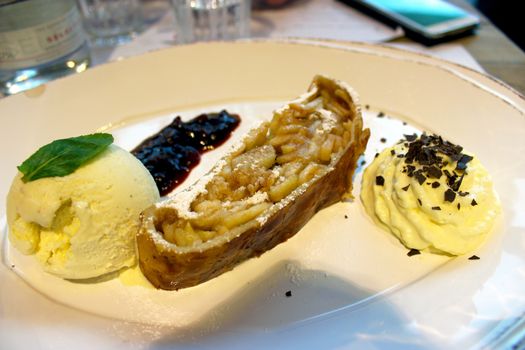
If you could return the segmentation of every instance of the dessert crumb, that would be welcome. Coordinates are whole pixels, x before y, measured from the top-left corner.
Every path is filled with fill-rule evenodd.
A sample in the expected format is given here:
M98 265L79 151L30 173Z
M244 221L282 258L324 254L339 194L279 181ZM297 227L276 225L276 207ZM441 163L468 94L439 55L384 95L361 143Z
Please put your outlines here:
M415 249L410 249L410 250L407 254L407 256L411 257L412 256L421 254L419 250Z

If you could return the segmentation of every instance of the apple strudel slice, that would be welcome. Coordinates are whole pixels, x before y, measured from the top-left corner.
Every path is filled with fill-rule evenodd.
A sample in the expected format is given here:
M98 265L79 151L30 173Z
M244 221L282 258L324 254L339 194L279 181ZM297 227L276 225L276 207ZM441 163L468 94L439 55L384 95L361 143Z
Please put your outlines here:
M211 279L231 269L244 260L260 255L296 234L317 211L346 197L351 197L352 181L358 158L364 152L369 136L369 130L364 128L356 93L345 83L319 75L313 79L308 92L274 112L273 119L252 130L202 178L186 190L182 191L144 211L141 216L141 226L137 238L140 268L151 283L158 288L173 290L193 286Z

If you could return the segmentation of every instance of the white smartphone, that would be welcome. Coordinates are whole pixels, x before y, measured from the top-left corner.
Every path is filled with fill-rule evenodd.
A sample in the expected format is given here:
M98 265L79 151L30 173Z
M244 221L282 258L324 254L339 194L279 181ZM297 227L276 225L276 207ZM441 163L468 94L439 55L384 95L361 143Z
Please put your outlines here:
M363 10L369 14L375 14L385 20L396 23L403 27L409 34L414 34L430 40L438 40L450 36L470 31L479 25L479 18L463 10L456 6L442 0L339 0L343 2Z

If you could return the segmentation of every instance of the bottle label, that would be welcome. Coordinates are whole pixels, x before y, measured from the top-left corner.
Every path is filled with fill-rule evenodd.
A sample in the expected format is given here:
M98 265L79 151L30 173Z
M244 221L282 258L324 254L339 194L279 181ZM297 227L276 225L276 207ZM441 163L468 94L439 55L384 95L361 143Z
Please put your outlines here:
M73 5L69 10L62 15L44 23L22 29L9 31L0 31L0 69L9 70L35 66L50 62L66 55L78 49L85 41L82 23L77 8Z

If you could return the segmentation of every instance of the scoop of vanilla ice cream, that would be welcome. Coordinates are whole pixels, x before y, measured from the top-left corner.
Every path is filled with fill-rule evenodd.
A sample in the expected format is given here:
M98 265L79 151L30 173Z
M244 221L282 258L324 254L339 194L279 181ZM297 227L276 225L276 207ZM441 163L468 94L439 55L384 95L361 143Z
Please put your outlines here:
M34 254L47 272L68 279L83 279L95 277L134 265L136 261L135 244L135 235L138 229L140 212L157 201L160 195L153 179L145 167L130 153L112 144L107 150L68 176L44 178L24 183L20 172L14 179L7 198L7 216L9 228L9 237L11 244L24 254Z

